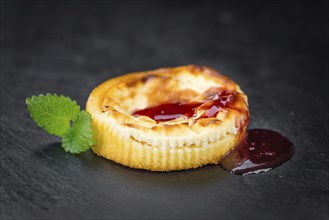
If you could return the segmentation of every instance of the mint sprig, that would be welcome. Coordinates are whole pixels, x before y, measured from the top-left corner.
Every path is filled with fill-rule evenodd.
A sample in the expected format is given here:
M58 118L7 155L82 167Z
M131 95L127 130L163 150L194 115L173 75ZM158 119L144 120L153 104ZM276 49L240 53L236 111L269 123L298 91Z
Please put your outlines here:
M68 97L48 93L45 95L33 96L26 99L27 108L31 116L38 126L41 127L50 134L58 136L62 138L62 146L66 152L69 152L75 154L83 152L87 150L95 143L93 138L90 115L85 110L80 111L80 107L76 101L72 100Z
M89 149L94 143L92 132L90 116L86 111L82 110L78 114L73 123L72 127L63 135L62 144L63 147L66 152L75 153L80 153L85 151Z

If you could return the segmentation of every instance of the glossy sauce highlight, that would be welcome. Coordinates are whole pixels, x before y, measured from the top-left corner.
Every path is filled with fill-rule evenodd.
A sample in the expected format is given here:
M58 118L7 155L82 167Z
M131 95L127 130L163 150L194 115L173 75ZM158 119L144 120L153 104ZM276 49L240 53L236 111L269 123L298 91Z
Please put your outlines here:
M205 110L204 114L201 118L215 117L216 115L221 109L229 107L234 102L236 93L231 93L227 91L221 91L220 93L216 92L217 93L211 93L211 96L207 97L209 98L203 102L185 103L166 103L155 106L148 108L143 109L133 112L133 116L137 117L142 115L150 117L158 123L160 122L172 120L182 117L187 118L193 117L197 109L201 110Z
M285 137L278 133L274 131L263 129L253 129L248 131L246 136L236 148L234 149L220 161L220 166L226 170L234 174L240 175L244 175L254 173L264 172L279 166L290 159L294 153L294 147L292 142Z

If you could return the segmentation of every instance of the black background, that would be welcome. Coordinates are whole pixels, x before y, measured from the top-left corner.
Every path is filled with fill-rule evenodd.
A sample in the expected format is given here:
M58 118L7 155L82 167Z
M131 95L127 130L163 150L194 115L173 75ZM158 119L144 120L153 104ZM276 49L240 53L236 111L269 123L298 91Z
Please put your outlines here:
M51 1L47 2L27 1L1 1L1 198L1 219L129 219L152 218L227 219L328 219L329 192L328 179L328 1L277 1L159 1L155 2L137 1L116 2L98 1ZM49 135L37 127L28 114L25 104L25 97L48 92L62 94L77 100L83 108L91 90L102 81L125 73L186 64L194 64L211 66L238 82L249 98L251 117L250 128L268 128L279 132L288 137L295 145L296 155L285 164L269 172L256 175L242 176L230 175L217 166L208 166L195 170L165 173L155 173L127 168L96 156L91 151L77 156L65 153L60 146L60 139Z

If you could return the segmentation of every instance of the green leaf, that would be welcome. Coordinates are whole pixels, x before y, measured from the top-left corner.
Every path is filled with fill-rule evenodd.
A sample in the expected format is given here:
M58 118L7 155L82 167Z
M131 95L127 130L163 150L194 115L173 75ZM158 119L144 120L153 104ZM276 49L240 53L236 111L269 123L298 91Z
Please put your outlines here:
M69 152L74 154L83 152L90 148L95 142L93 137L90 114L83 110L80 112L80 106L68 97L49 94L44 95L34 96L26 99L26 103L31 116L37 124L39 126L43 128L49 133L62 137L62 146L66 152Z
M70 128L70 124L73 119L77 116L80 110L80 106L75 102L77 101L72 101L69 97L61 96L55 94L51 94L47 93L46 95L33 96L26 99L26 103L29 111L32 117L39 127L41 127L49 133L58 136L62 137Z
M69 152L74 154L83 152L87 150L95 143L93 138L90 115L86 111L82 110L73 121L73 124L71 128L64 134L62 142L62 146L66 152Z

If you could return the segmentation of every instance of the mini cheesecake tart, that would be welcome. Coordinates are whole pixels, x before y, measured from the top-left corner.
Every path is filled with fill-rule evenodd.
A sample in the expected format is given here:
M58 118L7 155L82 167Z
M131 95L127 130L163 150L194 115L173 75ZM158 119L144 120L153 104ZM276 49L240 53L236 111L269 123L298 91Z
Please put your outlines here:
M104 82L95 88L89 96L86 109L91 115L94 134L96 142L92 149L97 154L111 160L129 167L154 171L164 171L181 170L195 168L208 164L218 164L221 158L236 146L244 136L249 119L247 97L236 83L211 68L202 66L189 65L173 68L163 68L150 71L133 73L117 77Z

